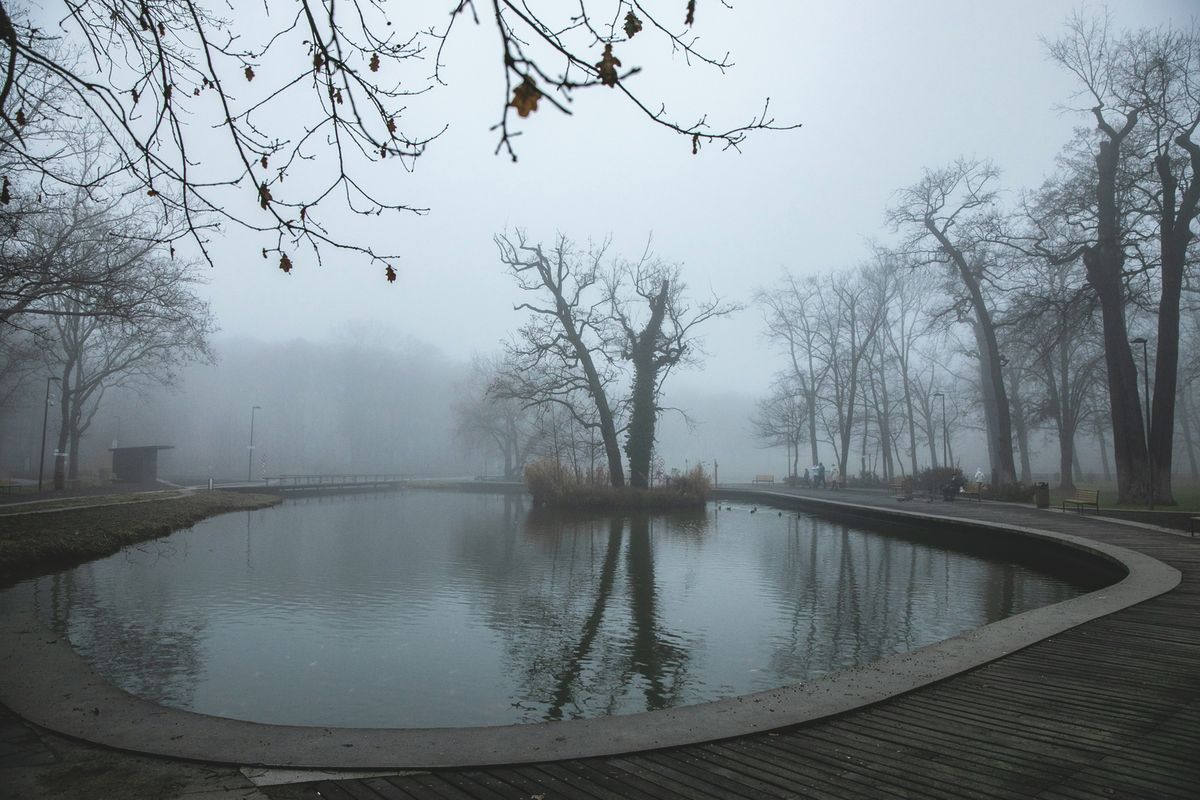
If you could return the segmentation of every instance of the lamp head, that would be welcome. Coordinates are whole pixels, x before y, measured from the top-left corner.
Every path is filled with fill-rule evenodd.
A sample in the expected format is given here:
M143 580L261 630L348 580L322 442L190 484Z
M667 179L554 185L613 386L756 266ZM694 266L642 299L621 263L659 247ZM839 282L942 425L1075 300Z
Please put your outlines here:
M1130 340L1130 344L1137 345L1143 345L1147 344L1147 339L1144 337L1139 337Z

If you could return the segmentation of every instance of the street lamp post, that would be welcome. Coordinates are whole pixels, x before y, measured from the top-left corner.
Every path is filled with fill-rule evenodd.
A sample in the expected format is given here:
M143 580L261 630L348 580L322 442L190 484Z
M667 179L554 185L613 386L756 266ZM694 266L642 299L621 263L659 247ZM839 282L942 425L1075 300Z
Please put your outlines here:
M44 459L48 420L49 394L50 386L51 382L62 382L59 378L51 376L47 376L44 406L43 428L41 442L41 448L39 458L39 468L38 491L40 495L43 488L44 470Z
M1147 349L1148 341L1144 336L1129 340L1131 345L1141 345L1143 353L1144 402L1149 484L1149 511L1154 509L1155 486L1154 471L1153 440L1151 434L1150 395L1148 365L1148 353Z
M255 412L262 408L255 404L252 408L249 445L248 468L247 478L248 482L252 481L252 475L254 448L254 434Z

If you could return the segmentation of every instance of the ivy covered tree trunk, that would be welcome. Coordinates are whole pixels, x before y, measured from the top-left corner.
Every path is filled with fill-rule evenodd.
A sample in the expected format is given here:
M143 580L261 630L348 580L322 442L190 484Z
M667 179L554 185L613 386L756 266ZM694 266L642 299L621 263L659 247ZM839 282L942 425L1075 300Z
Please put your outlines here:
M657 294L649 298L650 316L642 330L630 344L629 355L634 368L634 375L631 398L630 417L625 450L629 461L629 480L631 487L648 488L649 484L658 410L656 399L659 371L665 362L658 346L666 311L670 281L664 279Z

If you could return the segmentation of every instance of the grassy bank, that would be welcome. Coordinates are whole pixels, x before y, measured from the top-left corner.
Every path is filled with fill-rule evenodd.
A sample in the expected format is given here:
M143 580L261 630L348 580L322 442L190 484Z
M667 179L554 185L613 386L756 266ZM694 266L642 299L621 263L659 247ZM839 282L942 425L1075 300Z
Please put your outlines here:
M202 519L226 512L267 507L279 503L281 498L274 495L213 491L138 502L118 502L91 508L65 508L0 516L0 586L19 579L69 567L117 552L124 546L166 535L175 530L192 525ZM96 502L104 502L109 498L96 498Z

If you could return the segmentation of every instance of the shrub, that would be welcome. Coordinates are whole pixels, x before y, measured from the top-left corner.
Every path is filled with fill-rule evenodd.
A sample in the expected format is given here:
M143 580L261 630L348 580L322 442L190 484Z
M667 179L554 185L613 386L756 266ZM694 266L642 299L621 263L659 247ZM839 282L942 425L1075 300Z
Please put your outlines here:
M544 505L550 498L560 495L568 484L576 483L570 472L555 459L541 459L526 466L525 471L525 480L535 505Z
M965 480L960 469L956 467L940 467L932 469L928 468L922 470L912 479L914 488L923 491L930 489L938 492L956 476Z
M665 488L679 494L698 497L703 504L711 488L711 482L701 465L697 465L686 474L669 478Z

